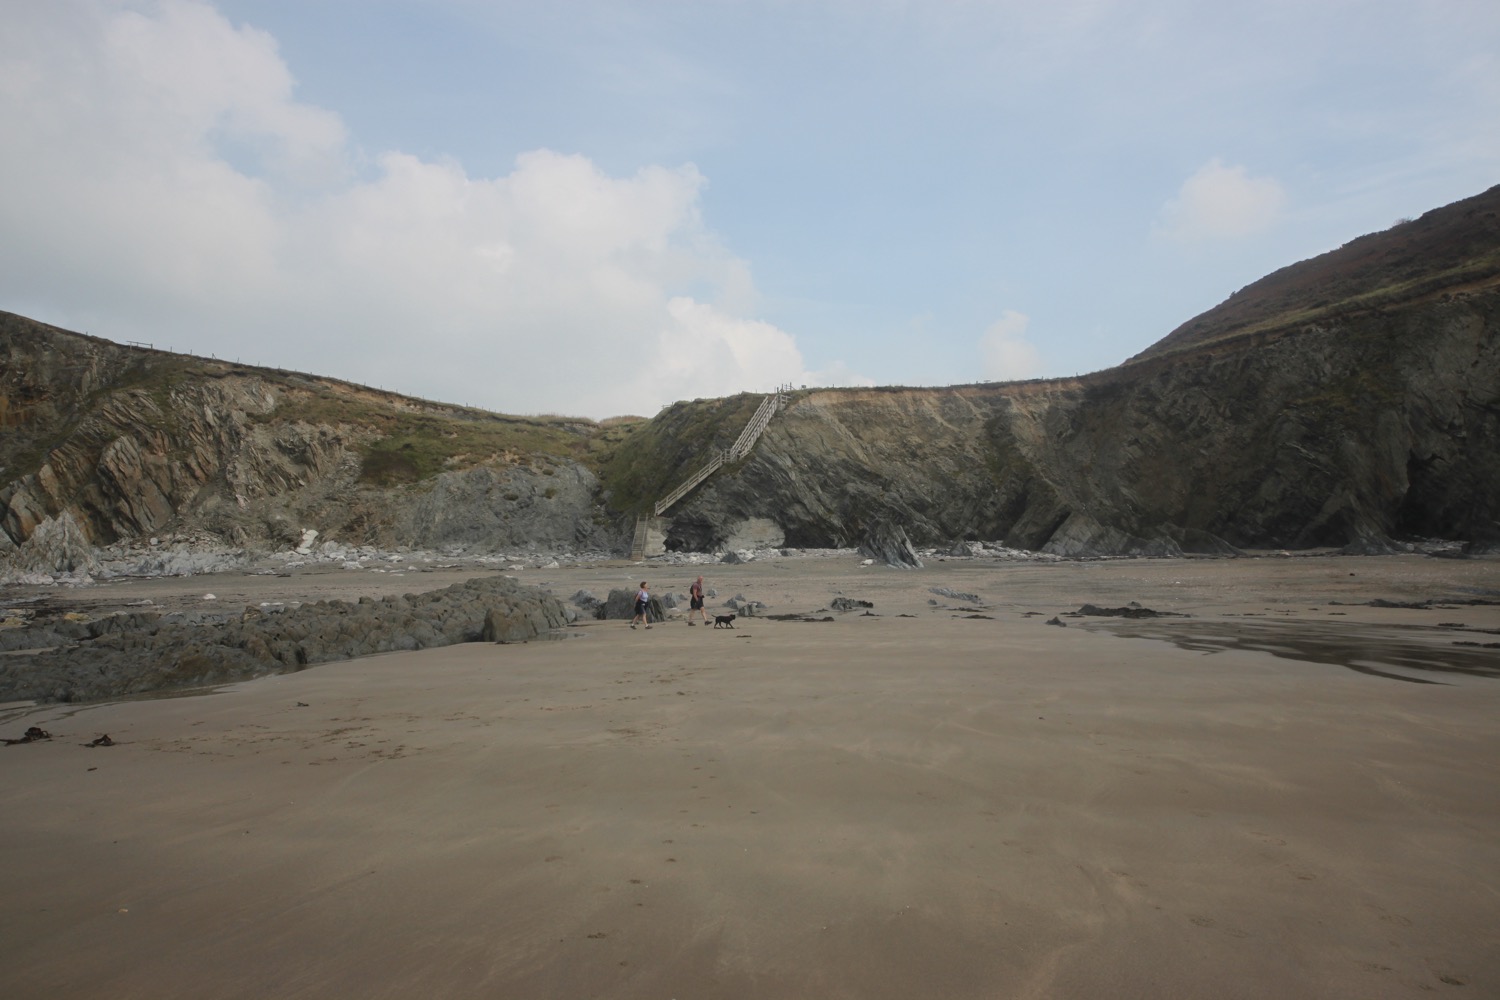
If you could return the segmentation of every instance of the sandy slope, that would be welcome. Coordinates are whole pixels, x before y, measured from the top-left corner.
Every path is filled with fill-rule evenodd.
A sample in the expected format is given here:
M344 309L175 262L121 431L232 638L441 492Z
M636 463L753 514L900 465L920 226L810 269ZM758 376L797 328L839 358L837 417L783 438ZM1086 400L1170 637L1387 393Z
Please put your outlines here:
M1387 610L1332 602L1500 597L1500 565L1416 558L1128 562L1008 566L948 562L912 574L818 559L714 568L709 584L789 612L821 610L837 592L874 601L876 617L836 616L835 622L739 621L735 630L587 623L574 641L467 646L332 665L192 697L81 707L15 708L0 714L0 736L41 724L55 740L0 749L0 850L8 873L0 923L0 990L12 997L1010 997L1380 997L1500 994L1500 651L1451 643L1499 640L1500 605ZM450 579L343 575L141 582L97 590L93 598L241 601L432 588ZM628 585L661 569L618 565L537 572L561 593ZM1143 622L1049 617L1082 604L1130 602L1194 617ZM980 595L982 612L931 606L933 585ZM670 567L657 589L684 590L693 571ZM82 747L103 732L119 746Z

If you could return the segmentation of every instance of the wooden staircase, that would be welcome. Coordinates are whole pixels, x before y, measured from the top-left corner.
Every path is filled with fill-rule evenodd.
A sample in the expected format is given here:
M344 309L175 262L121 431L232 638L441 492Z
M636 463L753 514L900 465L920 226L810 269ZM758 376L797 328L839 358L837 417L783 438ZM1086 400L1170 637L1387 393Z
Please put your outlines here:
M754 414L730 449L718 451L709 461L664 498L656 502L653 514L660 516L675 503L725 464L738 460L748 454L768 426L771 419L786 402L789 386L782 386L764 398Z
M656 502L653 513L659 516L728 461L727 457L731 452L721 450L704 466L699 469L687 480L676 488L665 498Z
M731 448L718 450L709 461L663 498L655 503L652 513L638 515L631 549L631 560L636 561L644 560L649 530L655 520L725 464L738 460L750 452L769 424L772 418L787 401L790 386L779 386L775 391L765 397Z
M649 527L653 518L648 515L638 515L634 531L630 557L632 561L640 561L645 558L645 551Z

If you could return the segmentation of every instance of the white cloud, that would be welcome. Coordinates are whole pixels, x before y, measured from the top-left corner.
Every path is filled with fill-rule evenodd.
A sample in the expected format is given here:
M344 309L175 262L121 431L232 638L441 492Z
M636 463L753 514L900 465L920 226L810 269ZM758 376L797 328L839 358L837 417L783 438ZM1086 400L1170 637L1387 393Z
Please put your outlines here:
M1285 193L1275 178L1250 176L1243 166L1228 166L1215 157L1184 182L1176 198L1167 202L1162 211L1157 231L1170 238L1187 242L1244 237L1268 229L1279 219L1285 200Z
M57 0L34 8L0 46L0 125L7 137L7 155L0 159L0 308L44 310L40 318L107 336L343 377L435 398L514 412L651 413L672 399L768 389L779 382L816 383L790 334L746 315L756 301L748 266L725 249L699 216L704 179L695 167L646 167L627 177L610 177L586 157L539 150L522 155L502 177L471 177L461 165L390 151L374 157L368 176L356 178L344 128L337 116L295 100L292 76L268 34L231 23L202 1Z
M984 380L1003 381L1019 380L1035 377L1041 373L1041 359L1039 351L1025 336L1029 323L1029 317L1015 310L1006 310L999 319L987 329L980 339L981 367Z

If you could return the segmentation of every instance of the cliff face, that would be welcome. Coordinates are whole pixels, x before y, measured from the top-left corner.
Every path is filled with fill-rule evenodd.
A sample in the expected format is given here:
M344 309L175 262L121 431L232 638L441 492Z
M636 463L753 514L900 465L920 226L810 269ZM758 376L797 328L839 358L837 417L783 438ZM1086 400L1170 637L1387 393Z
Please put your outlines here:
M711 551L739 537L782 535L789 546L847 546L899 526L917 545L981 539L1068 555L1227 552L1237 548L1343 546L1366 552L1412 536L1500 543L1500 192L1498 188L1257 281L1118 368L1076 379L929 389L816 390L794 393L749 455L719 471L670 510L668 547ZM624 551L631 520L735 439L759 401L751 395L673 404L652 420L618 426L513 417L434 404L322 378L116 345L0 313L0 561L40 537L75 548L175 531L205 532L244 547L289 547L309 528L347 545Z
M576 456L603 432L591 422L529 421L428 404L331 380L127 347L0 313L0 554L13 553L46 524L68 520L92 546L170 531L208 532L238 546L278 548L296 544L307 527L348 544L436 547L460 545L492 550L533 544L560 549L619 546L621 531L600 505L598 479Z
M827 391L797 394L743 465L716 476L673 510L668 545L703 549L730 536L745 518L775 518L790 544L851 544L882 523L900 525L917 544L940 544L957 539L1002 539L1009 545L1068 554L1158 554L1232 551L1234 547L1347 546L1376 551L1394 537L1500 540L1500 193L1499 188L1394 230L1387 241L1376 235L1264 279L1119 368L1074 380L916 390Z

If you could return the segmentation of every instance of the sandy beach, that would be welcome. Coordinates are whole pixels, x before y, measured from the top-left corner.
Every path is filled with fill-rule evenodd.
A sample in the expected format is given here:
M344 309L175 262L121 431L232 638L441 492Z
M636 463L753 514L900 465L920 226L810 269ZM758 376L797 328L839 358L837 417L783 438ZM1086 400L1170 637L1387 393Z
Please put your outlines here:
M1500 605L1499 583L1500 563L1403 556L1011 564L956 560L904 572L843 559L793 559L703 568L719 603L736 593L803 620L739 619L731 629L586 621L564 641L466 645L368 658L183 696L92 705L13 705L0 709L0 737L40 725L53 740L0 748L6 890L0 913L0 992L14 998L791 998L1357 998L1500 995L1500 648ZM474 572L344 573L128 581L72 593L71 599L190 608L212 592L217 606L431 590ZM619 563L512 574L566 596L651 581L654 591L684 592L696 569ZM1130 603L1186 617L1070 617L1084 603L1116 608ZM870 614L826 611L836 595L871 601Z

